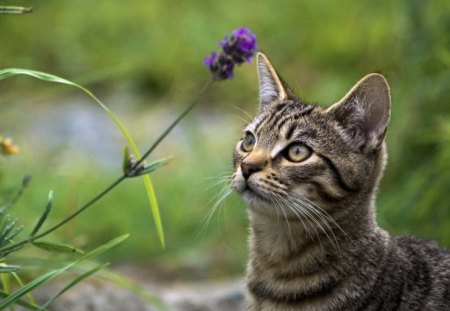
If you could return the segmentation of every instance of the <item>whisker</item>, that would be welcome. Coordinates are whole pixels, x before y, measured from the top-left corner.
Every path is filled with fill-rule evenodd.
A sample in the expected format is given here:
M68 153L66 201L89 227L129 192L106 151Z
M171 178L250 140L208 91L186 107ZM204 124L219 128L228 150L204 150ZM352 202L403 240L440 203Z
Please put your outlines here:
M246 122L246 123L250 123L253 119L253 115L252 117L248 112L241 108L237 106L231 106L235 109L243 113L248 119Z
M215 202L207 214L201 222L202 224L196 235L198 237L204 234L212 218L212 217L219 207L220 210L221 205L222 207L225 200L225 199L233 192L229 183L226 183L222 188L217 195L210 200L207 204L209 205L211 202L215 200Z
M316 208L317 212L319 212L334 225L338 229L342 232L348 244L349 242L350 244L350 240L347 233L342 229L335 219L330 216L326 211L317 204L306 198L302 197L301 198L301 199ZM297 194L296 194L297 196L299 195Z
M306 209L310 212L310 217L314 218L317 224L321 230L327 237L332 244L334 246L338 253L340 253L340 249L338 241L330 222L336 225L340 228L334 219L330 216L322 209L316 204L294 193L292 195L295 201ZM320 223L321 221L326 228L326 230ZM332 236L327 233L330 232Z
M243 118L239 115L233 114L233 116L241 121L245 124L249 124L251 121L250 119L250 121Z
M203 178L208 181L208 185L202 190L200 191L204 192L209 190L217 186L227 182L230 183L234 175L228 174L227 175L211 177L209 177Z
M275 195L275 196L281 203L280 207L283 211L284 206L290 209L294 214L301 222L307 234L311 240L314 240L313 235L312 237L311 233L308 228L305 224L303 220L302 214L303 214L302 210L294 209L296 208L292 207L290 202L285 198L278 194ZM309 222L309 221L306 217L305 220ZM287 218L286 221L288 222Z
M306 204L307 205L304 205L307 210L311 212L310 217L313 218L320 229L326 236L330 242L337 251L339 254L340 252L340 248L334 233L332 229L324 217L319 213L311 206ZM323 223L325 227L321 226L321 222ZM330 232L332 236L328 235L328 231Z
M314 232L315 236L316 236L323 254L324 250L320 237L319 233L316 229L317 225L323 232L323 229L319 222L309 213L308 209L301 205L291 204L296 202L295 201L293 202L289 202L291 203L290 207L292 210L296 210L302 213L308 223ZM314 239L312 235L310 235L311 240L314 241ZM312 221L315 225L311 224Z
M273 203L277 206L279 206L282 213L283 214L287 224L288 228L289 236L291 236L291 230L290 226L289 221L285 212L282 205L281 206L278 200L280 197L276 195L274 195L271 199Z

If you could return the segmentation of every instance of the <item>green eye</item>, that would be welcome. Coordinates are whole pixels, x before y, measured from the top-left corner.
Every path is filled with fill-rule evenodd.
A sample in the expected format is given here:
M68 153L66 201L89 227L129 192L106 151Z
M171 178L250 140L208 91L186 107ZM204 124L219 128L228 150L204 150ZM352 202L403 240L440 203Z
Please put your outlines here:
M293 143L286 149L285 156L289 161L294 162L301 162L307 159L311 154L311 150L307 147L304 145L300 143Z
M255 137L249 132L247 132L244 137L241 144L241 150L245 152L249 152L253 150L254 144L255 146L256 141Z

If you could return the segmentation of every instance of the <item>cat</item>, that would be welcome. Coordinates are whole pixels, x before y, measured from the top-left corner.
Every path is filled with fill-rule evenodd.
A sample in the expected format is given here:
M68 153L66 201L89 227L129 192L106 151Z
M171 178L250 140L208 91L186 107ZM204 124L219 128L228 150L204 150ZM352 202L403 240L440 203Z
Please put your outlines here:
M260 103L257 115L244 130L242 138L237 144L233 156L232 189L241 195L248 208L250 227L250 257L247 268L246 297L246 310L253 310L450 310L450 252L430 242L413 237L392 237L377 225L375 214L376 191L386 163L386 149L384 139L390 116L390 90L386 80L381 74L373 73L364 77L340 101L328 108L308 104L296 97L277 73L265 55L257 53Z

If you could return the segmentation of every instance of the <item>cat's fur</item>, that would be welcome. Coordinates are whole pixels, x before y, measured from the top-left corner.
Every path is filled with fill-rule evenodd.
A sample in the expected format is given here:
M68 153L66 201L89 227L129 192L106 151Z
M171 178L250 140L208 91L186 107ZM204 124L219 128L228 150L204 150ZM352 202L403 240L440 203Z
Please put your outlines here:
M390 91L385 78L379 74L369 74L356 84L342 100L327 109L307 104L295 97L278 75L266 57L259 52L257 59L260 87L260 107L257 115L244 131L244 138L238 142L234 155L233 189L241 194L248 207L250 222L250 258L247 271L247 310L450 310L450 253L431 242L409 237L393 238L376 224L374 197L386 163L384 138L390 115ZM293 163L291 155L301 161Z

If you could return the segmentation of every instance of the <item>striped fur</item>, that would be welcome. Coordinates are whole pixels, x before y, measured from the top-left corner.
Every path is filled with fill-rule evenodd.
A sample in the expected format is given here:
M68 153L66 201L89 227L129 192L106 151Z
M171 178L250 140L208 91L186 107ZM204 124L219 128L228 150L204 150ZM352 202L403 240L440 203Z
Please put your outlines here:
M242 196L248 207L250 222L250 258L247 271L247 310L450 310L450 253L430 243L414 238L393 238L376 224L374 198L386 161L384 138L390 114L390 94L386 80L379 74L368 75L355 85L341 101L327 109L305 103L293 95L264 55L259 53L257 59L260 84L260 108L255 118L244 130L243 139L237 143L233 162L235 170L232 181L232 188ZM291 155L300 157L295 162Z

